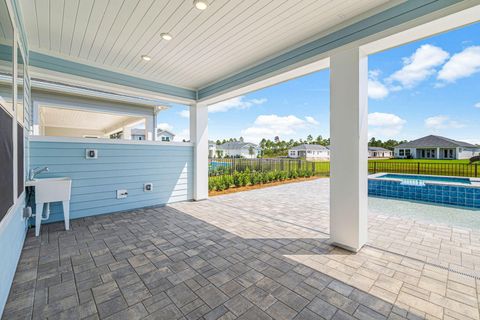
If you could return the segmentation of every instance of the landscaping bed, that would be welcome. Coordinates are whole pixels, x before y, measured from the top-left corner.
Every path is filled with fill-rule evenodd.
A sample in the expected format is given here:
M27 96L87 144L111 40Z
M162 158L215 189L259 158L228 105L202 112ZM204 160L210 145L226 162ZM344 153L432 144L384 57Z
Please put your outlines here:
M271 171L250 171L247 167L247 170L240 172L236 171L231 174L227 174L210 176L208 186L210 192L221 192L233 188L238 188L252 186L262 185L293 180L300 178L309 178L316 175L313 171L308 169L295 170L287 171L283 170Z
M270 182L262 184L251 185L239 187L231 187L227 189L220 191L209 191L209 196L215 196L233 193L252 190L271 187L279 185L308 181L323 178L327 178L327 176L310 176L312 177L304 178L306 177L301 178L287 179L288 180Z

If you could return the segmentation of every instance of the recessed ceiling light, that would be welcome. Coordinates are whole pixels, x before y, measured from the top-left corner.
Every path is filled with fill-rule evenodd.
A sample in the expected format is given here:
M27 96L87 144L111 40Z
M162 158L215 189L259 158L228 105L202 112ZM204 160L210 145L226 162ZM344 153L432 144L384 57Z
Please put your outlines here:
M150 61L151 59L151 57L147 55L142 55L141 58L146 61Z
M167 41L170 41L173 37L168 33L161 33L160 35L162 38L163 39Z
M194 3L195 7L200 10L205 10L208 6L208 2L205 0L195 0Z

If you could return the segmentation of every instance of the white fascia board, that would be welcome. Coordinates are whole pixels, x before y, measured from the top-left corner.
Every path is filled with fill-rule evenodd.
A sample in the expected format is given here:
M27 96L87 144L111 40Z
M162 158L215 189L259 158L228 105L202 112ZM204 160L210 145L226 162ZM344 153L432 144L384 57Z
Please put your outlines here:
M209 105L233 98L242 95L284 82L309 74L329 68L329 55L326 54L321 58L316 57L314 62L310 61L313 59L303 61L284 69L276 71L276 72L250 82L245 83L240 86L233 88L227 92L198 101Z
M187 142L163 142L159 141L137 140L108 139L100 138L80 138L68 137L46 136L30 136L30 141L47 142L55 142L78 143L101 144L107 144L130 145L150 145L178 147L193 147L193 143Z
M369 54L373 54L416 41L455 29L463 27L470 24L475 23L480 21L480 5L479 5L462 10L461 12L456 12L405 30L377 40L373 41L362 46L362 49ZM443 12L437 12L438 16ZM467 3L472 1L464 1Z

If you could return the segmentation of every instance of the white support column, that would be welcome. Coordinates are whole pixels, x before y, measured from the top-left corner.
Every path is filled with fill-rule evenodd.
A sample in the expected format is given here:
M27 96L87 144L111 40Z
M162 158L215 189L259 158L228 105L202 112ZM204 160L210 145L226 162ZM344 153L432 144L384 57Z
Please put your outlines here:
M153 141L154 139L154 131L155 133L154 124L154 116L150 116L145 118L145 139L148 141Z
M125 125L122 130L122 139L127 140L131 140L131 134L132 126L130 125Z
M349 48L330 57L330 124L331 146L330 213L330 229L331 239L334 244L352 251L358 251L367 242L368 194L368 98L367 92L368 78L368 71L367 56L362 53L359 48Z
M190 106L190 141L194 144L193 175L194 179L193 184L193 199L197 201L209 198L208 197L208 107L204 104L197 103L197 104Z

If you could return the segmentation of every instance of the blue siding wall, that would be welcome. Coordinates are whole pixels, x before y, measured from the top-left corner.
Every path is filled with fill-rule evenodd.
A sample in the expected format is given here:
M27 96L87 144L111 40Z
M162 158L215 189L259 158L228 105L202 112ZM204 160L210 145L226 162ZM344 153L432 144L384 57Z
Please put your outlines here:
M49 173L43 174L38 177L46 177L67 176L72 178L72 194L70 204L70 215L71 219L144 207L164 204L192 199L193 189L193 178L192 173L193 163L193 147L189 145L181 146L153 144L135 144L72 142L44 141L30 141L30 167L46 166L50 169ZM58 203L52 205L50 218L47 222L62 221L63 217L62 205ZM98 149L98 159L92 160L85 159L85 149ZM128 189L128 197L124 199L116 199L116 189ZM153 182L153 192L143 192L143 183Z
M0 306L0 319L9 294L9 293L16 269L21 253L25 238L27 229L26 220L22 219L22 212L24 205L23 199L20 199L12 208L10 213L3 219L0 225Z

